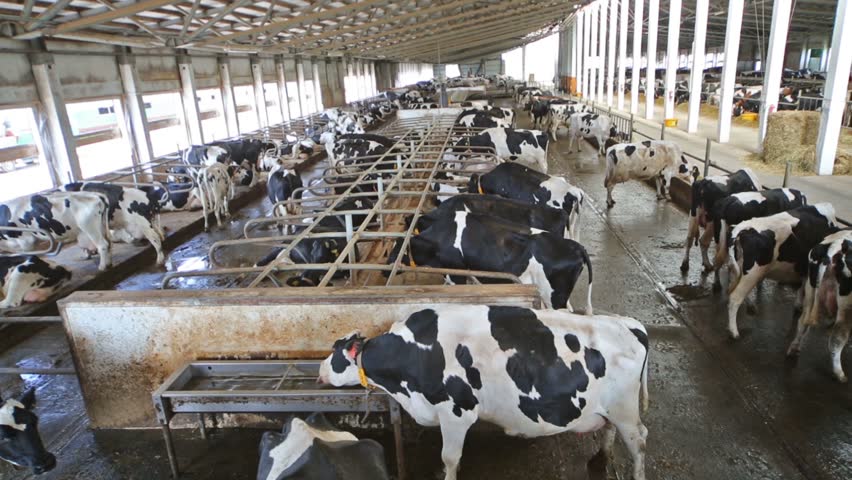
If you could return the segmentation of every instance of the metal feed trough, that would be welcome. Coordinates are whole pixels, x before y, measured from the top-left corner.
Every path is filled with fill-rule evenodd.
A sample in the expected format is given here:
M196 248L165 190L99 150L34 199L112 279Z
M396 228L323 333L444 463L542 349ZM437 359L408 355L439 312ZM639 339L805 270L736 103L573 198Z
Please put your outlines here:
M465 188L467 181L445 177L458 175L467 176L484 167L488 168L499 162L494 151L489 149L445 160L446 149L460 138L477 133L483 129L454 126L457 110L417 110L410 118L401 118L383 127L379 133L397 141L386 154L340 159L333 165L327 162L321 166L322 172L308 186L295 190L294 197L301 193L301 199L294 198L273 205L274 216L249 220L244 226L244 238L220 241L211 245L208 257L212 268L207 270L173 272L164 276L162 287L167 288L175 279L188 277L217 276L232 277L228 287L282 286L276 273L290 274L312 270L324 273L317 287L329 287L336 273L348 272L344 286L400 285L398 273L432 274L466 278L475 284L482 278L520 284L517 276L505 273L419 267L412 262L406 265L401 263L401 254L393 263L386 263L388 254L398 240L402 242L401 251L407 251L419 217L431 208L428 199L440 194L432 189L436 183ZM289 254L301 241L346 238L346 244L333 263L293 263ZM223 261L221 253L228 249L244 249L249 246L282 249L276 260L263 267L233 266ZM324 231L317 227L325 218L337 218L341 223L341 231ZM372 204L362 209L352 208L347 201L368 198ZM285 234L269 235L266 231L278 225Z
M176 479L179 475L179 466L171 433L170 421L177 414L197 414L202 439L207 439L205 416L220 413L257 413L360 412L389 412L394 432L398 479L404 479L405 469L404 465L401 412L399 404L383 391L371 392L360 387L339 388L317 384L320 360L291 360L287 361L203 361L189 362L167 379L152 395L158 422L162 429L171 470Z

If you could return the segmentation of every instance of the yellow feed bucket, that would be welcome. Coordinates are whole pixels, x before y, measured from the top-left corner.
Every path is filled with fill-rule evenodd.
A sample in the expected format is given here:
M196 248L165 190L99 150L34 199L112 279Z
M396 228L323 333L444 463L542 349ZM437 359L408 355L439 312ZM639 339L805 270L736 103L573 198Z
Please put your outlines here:
M676 119L665 119L664 122L666 127L669 128L673 127L677 127L678 123L678 120Z
M746 112L741 115L741 119L748 121L757 121L758 119L758 114L753 112Z

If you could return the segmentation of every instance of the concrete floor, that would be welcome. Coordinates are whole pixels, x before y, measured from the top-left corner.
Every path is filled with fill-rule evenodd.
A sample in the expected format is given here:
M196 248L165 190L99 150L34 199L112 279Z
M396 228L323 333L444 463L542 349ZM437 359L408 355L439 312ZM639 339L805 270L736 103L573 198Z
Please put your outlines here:
M648 326L652 350L650 360L650 409L643 418L648 428L647 473L651 479L831 479L852 478L852 387L831 380L825 331L813 331L797 364L786 361L784 352L790 336L793 290L767 282L756 294L757 314L740 313L741 341L729 341L725 330L724 297L711 292L712 279L701 275L698 251L693 251L692 270L685 276L679 270L686 230L686 215L668 202L657 201L652 190L640 182L622 185L613 192L618 203L610 212L604 208L603 163L585 143L581 154L566 154L567 140L562 138L550 147L550 173L564 174L592 197L581 219L581 240L592 256L596 279L593 300L596 309L633 316ZM168 478L168 468L159 431L92 432L88 430L76 381L69 377L33 377L10 385L10 377L0 378L0 388L4 393L25 383L38 386L42 434L49 449L57 454L59 467L41 478L130 479ZM460 479L495 478L577 479L602 477L600 470L586 468L597 448L598 436L569 434L531 440L510 438L481 428L467 438ZM199 440L195 431L178 431L176 443L186 478L254 479L260 430L217 430L207 442ZM439 431L406 427L406 449L409 479L433 479L441 472ZM61 331L50 329L0 356L2 365L20 361L30 365L69 364ZM210 235L200 235L171 253L170 263L175 269L190 262L201 262L211 239L231 235L239 227L234 225ZM162 273L149 269L123 282L119 288L151 288ZM629 459L621 448L606 478L628 478ZM392 438L384 433L370 433L385 445L389 464L393 462ZM0 464L0 479L16 480L30 477ZM249 206L241 212L243 219L269 208L265 200ZM844 367L852 370L852 354L847 347ZM585 284L575 290L575 299L585 298ZM526 115L521 115L521 127L527 123Z

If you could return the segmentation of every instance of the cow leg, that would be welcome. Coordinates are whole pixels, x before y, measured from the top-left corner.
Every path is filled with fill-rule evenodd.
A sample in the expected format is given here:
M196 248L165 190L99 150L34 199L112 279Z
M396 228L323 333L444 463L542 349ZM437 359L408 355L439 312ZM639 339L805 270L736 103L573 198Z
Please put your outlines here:
M742 276L738 281L734 280L730 281L734 284L734 289L730 292L728 302L728 309L729 323L728 327L730 335L734 339L739 339L739 334L737 324L737 314L740 306L747 298L752 289L763 279L764 275L763 268L756 267Z
M457 472L462 455L464 442L466 434L470 427L476 420L475 415L464 413L461 418L455 417L455 415L448 411L440 416L440 425L442 436L442 451L441 455L445 468L445 476L444 480L456 480L457 476ZM468 420L464 417L474 417Z
M831 331L829 342L829 348L832 359L832 366L833 372L838 381L845 383L847 379L842 367L841 358L842 352L848 341L852 330L852 321L847 320L846 311L852 306L850 300L852 297L848 296L837 298L837 314L836 321Z
M663 187L662 180L658 175L656 178L655 176L655 181L657 192L657 199L660 200L665 198L662 188Z
M608 185L606 186L607 192L607 208L612 208L615 204L616 203L613 198L612 195L612 191L614 187L614 185Z
M616 428L611 422L607 421L605 425L602 429L602 434L601 448L587 463L587 470L589 475L589 479L607 479L606 471L607 466L614 457L613 452L616 432Z
M689 269L689 256L692 245L698 235L699 230L698 221L696 216L690 215L689 220L687 237L686 241L684 258L683 258L681 266L681 271L686 273Z
M633 464L633 480L645 480L645 453L646 447L647 429L642 423L639 417L637 403L635 415L631 420L624 421L612 420L615 424L621 437L623 442L632 456Z
M162 237L153 225L146 223L146 225L142 226L142 235L145 237L155 250L157 255L157 259L156 263L161 266L164 265L165 261L162 245Z
M714 227L712 223L709 223L705 228L705 229L699 240L699 245L701 249L702 260L705 271L708 272L713 269L713 265L709 258L709 248L714 236Z
M809 330L809 326L808 319L811 314L812 310L819 311L819 301L814 302L815 296L815 290L806 278L805 281L803 307L798 320L797 330L796 334L787 351L787 356L794 356L799 354L801 345Z

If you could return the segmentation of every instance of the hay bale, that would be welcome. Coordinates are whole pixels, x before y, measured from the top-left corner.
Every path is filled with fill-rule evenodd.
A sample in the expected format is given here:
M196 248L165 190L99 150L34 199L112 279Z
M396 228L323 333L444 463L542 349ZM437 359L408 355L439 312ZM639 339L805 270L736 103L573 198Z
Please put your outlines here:
M796 170L813 171L815 161L816 139L819 126L820 116L818 112L796 111L779 111L769 115L767 126L767 133L764 143L764 162L775 165L784 165L791 160Z

